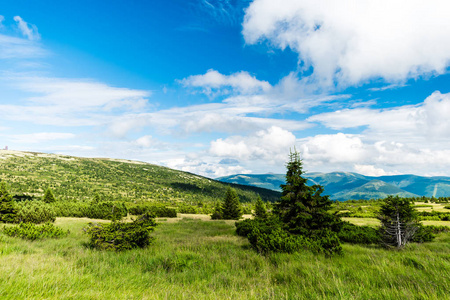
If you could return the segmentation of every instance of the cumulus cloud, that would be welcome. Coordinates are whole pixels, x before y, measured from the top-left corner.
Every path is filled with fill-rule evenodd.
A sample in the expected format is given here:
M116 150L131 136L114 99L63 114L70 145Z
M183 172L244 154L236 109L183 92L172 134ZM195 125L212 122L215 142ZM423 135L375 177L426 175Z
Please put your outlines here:
M444 139L450 137L450 120L448 117L450 113L450 93L442 94L437 91L428 97L421 103L417 105L410 105L384 109L373 109L365 108L347 109L329 113L319 114L308 118L308 121L315 122L319 122L330 128L340 130L347 128L352 128L363 126L367 128L365 133L370 135L374 138L384 138L389 137L392 139L404 142L408 142L422 140L423 142Z
M366 147L362 142L361 137L353 135L338 133L339 134L318 135L304 139L300 143L300 147L299 149L304 159L310 162L315 162L323 164L332 163L330 164L354 163L362 161L366 158L368 153Z
M298 140L297 145L308 171L322 171L351 170L368 175L374 176L404 174L406 173L423 175L428 174L449 174L447 170L450 166L450 156L449 143L447 142L442 145L431 145L428 143L406 143L389 140L374 140L370 137L362 134L356 135L339 133L335 134L319 135Z
M184 86L191 87L202 88L204 93L208 95L213 95L217 93L229 93L230 89L237 92L247 94L259 92L267 92L272 86L266 81L259 80L252 76L247 72L243 71L228 75L224 75L215 70L211 69L202 75L192 75L180 81Z
M198 174L211 178L215 178L225 176L236 174L246 174L251 173L251 171L241 166L237 165L219 165L215 163L209 163L199 159L178 158L166 161L165 164L170 168L176 169L191 173Z
M214 156L243 160L260 160L265 162L263 163L272 164L283 163L290 148L291 148L295 145L296 137L290 132L277 126L273 126L266 130L261 130L249 136L234 136L223 139L218 139L211 142L209 153Z
M268 0L256 0L247 8L243 26L243 33L246 43L253 44L266 40L275 47L284 48L288 47L299 53L299 59L305 68L313 67L313 79L325 86L330 86L336 83L343 85L354 85L375 78L382 78L389 82L399 81L429 73L438 74L445 72L450 63L450 19L447 15L450 10L450 3L445 0L435 0L432 4L419 0L404 1L380 0L361 1L347 0L336 1L332 0L307 0L303 1L291 0L276 1Z
M20 16L15 16L13 21L16 21L17 25L23 36L24 36L29 40L34 41L36 40L40 40L41 37L36 26L33 24L29 24L23 20Z

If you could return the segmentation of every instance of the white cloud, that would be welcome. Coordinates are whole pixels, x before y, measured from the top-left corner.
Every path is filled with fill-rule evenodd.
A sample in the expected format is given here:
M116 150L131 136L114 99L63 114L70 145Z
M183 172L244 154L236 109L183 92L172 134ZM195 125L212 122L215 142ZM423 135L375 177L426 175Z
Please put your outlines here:
M151 92L140 90L134 90L126 88L118 88L109 86L103 83L91 81L76 79L48 78L42 77L15 77L12 78L21 90L42 95L26 98L30 102L42 105L57 105L69 110L82 110L94 107L100 107L107 111L117 108L124 108L132 110L137 110L146 105L146 97L150 96Z
M295 145L296 138L292 133L279 127L273 126L266 130L261 130L247 137L239 136L234 136L223 139L218 139L211 142L209 153L214 156L232 158L249 161L250 160L260 160L267 164L271 164L284 163L289 149Z
M15 16L13 21L16 21L17 25L23 36L27 37L30 41L39 40L41 38L37 28L34 24L29 24L23 20L20 16Z
M362 161L366 159L368 153L366 147L362 142L361 137L353 135L338 133L339 134L319 135L301 140L299 150L305 160L311 163L323 164L332 163L330 164L353 163Z
M208 163L202 160L198 159L193 160L184 158L179 158L175 159L172 159L165 162L165 165L170 168L201 175L211 178L215 178L225 176L236 174L246 174L251 173L251 171L241 166L229 166L219 165L216 163Z
M446 94L442 94L439 92L434 92L421 103L417 105L410 105L384 109L373 109L365 108L347 109L330 113L319 114L308 118L308 121L315 122L319 122L330 128L339 130L347 128L353 128L366 125L367 129L363 132L375 139L385 139L389 137L391 139L404 142L417 141L419 140L424 142L439 141L450 137L450 120L448 116L450 115L450 93Z
M366 1L344 0L339 1L331 0L284 0L280 1L264 0L256 0L247 8L243 26L243 34L248 45L267 40L276 47L283 48L289 47L299 53L299 59L304 62L306 68L311 65L314 69L312 78L324 86L330 86L336 82L343 85L354 85L375 78L382 78L390 82L395 82L429 73L443 74L450 63L450 19L448 15L450 4L447 0L435 0L432 4L421 0L402 1L398 0L372 0Z
M387 172L380 168L376 168L375 166L371 165L367 165L355 164L354 167L355 171L358 173L368 176L374 176L379 177L377 176L392 175L397 175L400 173L394 172Z
M32 58L41 57L45 55L46 51L39 46L32 42L21 38L11 37L6 35L0 34L0 59L28 58Z
M75 134L71 133L46 132L37 132L39 133L23 134L11 135L5 136L11 138L14 142L19 143L39 143L56 140L67 139L71 139L75 137Z
M64 126L84 126L103 125L117 119L122 115L142 109L147 105L147 98L151 93L147 91L112 87L103 83L77 79L48 78L44 77L30 77L16 75L2 77L3 82L7 82L14 88L28 93L28 97L14 101L18 104L0 104L0 118L8 120L25 121L37 124ZM120 111L119 116L115 112Z
M428 143L405 143L388 140L376 140L374 141L372 137L361 134L356 136L351 134L337 133L338 134L319 135L302 139L297 141L298 147L306 167L308 171L322 171L351 170L368 175L376 176L400 174L416 174L420 175L431 174L445 174L450 175L448 171L450 164L450 156L449 143L447 142L442 145L431 145Z
M224 88L226 93L231 91L225 90L229 88L243 94L251 94L261 92L267 92L272 86L266 81L261 81L252 76L247 72L243 71L228 75L224 75L215 70L211 69L202 75L192 75L180 81L184 86L202 88L204 93L208 95L213 95L217 93L224 93Z
M3 26L4 27L3 23L4 19L4 16L0 15L0 30Z

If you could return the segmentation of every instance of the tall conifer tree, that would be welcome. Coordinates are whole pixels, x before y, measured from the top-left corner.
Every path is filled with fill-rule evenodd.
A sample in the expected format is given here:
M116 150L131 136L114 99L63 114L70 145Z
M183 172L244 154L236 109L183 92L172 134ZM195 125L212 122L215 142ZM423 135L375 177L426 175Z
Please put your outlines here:
M316 234L320 230L327 228L337 232L339 224L337 218L328 212L331 206L332 202L327 196L322 196L323 187L319 185L308 186L306 178L302 177L303 172L302 161L298 152L295 149L290 155L290 159L287 165L286 184L281 186L282 190L282 196L279 202L275 203L274 212L284 224L286 229L291 233L309 236Z

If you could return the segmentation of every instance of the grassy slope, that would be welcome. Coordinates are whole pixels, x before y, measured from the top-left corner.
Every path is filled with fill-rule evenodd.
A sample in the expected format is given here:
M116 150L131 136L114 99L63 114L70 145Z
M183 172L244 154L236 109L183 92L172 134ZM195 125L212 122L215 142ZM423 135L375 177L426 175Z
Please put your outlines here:
M0 151L0 180L4 180L10 185L13 194L24 193L40 197L47 187L51 187L57 197L63 200L70 199L78 200L91 199L97 192L103 199L108 199L132 201L147 201L151 200L163 202L180 201L215 201L222 198L228 185L214 180L192 174L150 164L139 162L92 158L82 158L48 154L12 151ZM242 202L246 202L256 199L257 192L266 201L276 201L279 197L279 193L268 190L245 186L235 186Z
M183 220L173 223L163 222L154 233L157 241L148 248L118 253L100 252L87 249L82 245L86 238L80 230L89 220L62 218L57 220L56 224L72 232L64 239L29 242L0 235L0 299L7 299L233 299L447 299L450 286L450 259L450 234L443 234L433 243L419 245L415 244L402 251L389 251L379 248L344 245L344 255L328 258L306 252L292 255L280 254L261 256L250 249L246 239L236 236L232 224L222 221Z

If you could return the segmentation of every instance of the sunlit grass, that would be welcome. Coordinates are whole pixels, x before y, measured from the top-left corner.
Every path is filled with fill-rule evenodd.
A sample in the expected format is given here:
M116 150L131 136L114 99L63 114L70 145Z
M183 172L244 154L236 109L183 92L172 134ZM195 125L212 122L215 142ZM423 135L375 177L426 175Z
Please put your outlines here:
M450 204L446 203L435 203L431 202L429 203L419 202L415 202L416 207L417 211L421 212L422 211L433 212L431 211L441 212L445 212L450 213L450 209L444 208Z

